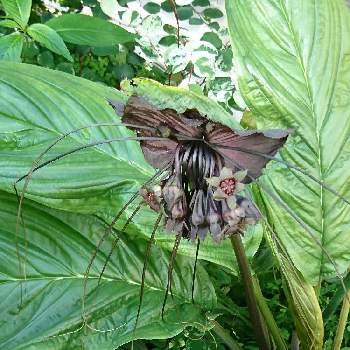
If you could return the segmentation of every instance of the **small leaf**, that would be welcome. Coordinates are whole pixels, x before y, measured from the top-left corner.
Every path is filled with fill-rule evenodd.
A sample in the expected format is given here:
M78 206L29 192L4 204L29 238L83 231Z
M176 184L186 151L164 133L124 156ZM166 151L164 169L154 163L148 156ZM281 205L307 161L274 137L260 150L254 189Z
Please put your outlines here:
M29 18L31 9L32 1L30 0L2 0L2 3L5 10L8 15L12 18L23 28L27 25Z
M176 27L173 26L168 24L164 24L163 29L163 30L169 34L176 34L177 30Z
M45 23L57 32L62 37L64 41L80 45L96 46L104 47L134 41L135 35L116 25L103 19L79 14L72 14L74 13L58 16Z
M17 28L20 26L14 21L9 19L5 19L5 20L0 21L0 26L2 27L13 28Z
M113 75L120 81L126 79L131 79L133 78L135 74L134 70L132 66L127 64L120 64L122 65L115 66L113 69Z
M203 7L210 6L210 1L208 0L194 0L192 3L193 6L198 6Z
M203 13L205 17L212 19L220 18L223 17L223 12L220 10L216 8L206 8Z
M103 12L110 17L117 17L119 11L124 10L122 9L124 8L119 5L117 0L101 0L100 3L100 7Z
M212 32L207 32L202 36L201 40L204 41L211 43L215 48L220 49L222 46L222 42L220 38L216 33Z
M0 37L0 60L4 60L8 61L19 62L21 61L21 54L24 40L23 36L19 33L12 33L12 34Z
M72 63L63 62L59 64L58 64L55 69L61 71L74 75L75 75L75 72L74 67Z
M33 58L40 53L40 50L37 44L33 41L28 41L24 43L22 51L22 57L31 59Z
M28 33L33 39L41 44L45 47L54 52L64 57L71 62L73 62L73 59L70 54L63 40L57 32L51 28L44 24L36 23L31 25L28 29Z
M148 13L153 14L155 14L159 12L161 8L162 7L158 4L153 2L149 2L143 7Z
M213 69L213 65L211 61L206 57L200 57L194 64L194 72L199 76L205 76L211 79L215 76L215 73Z
M192 17L193 13L193 10L191 6L182 6L177 8L177 14L180 20L186 20Z
M171 5L169 0L166 0L162 2L161 5L162 10L164 10L166 12L173 12L173 7Z
M54 68L55 65L54 60L53 54L49 51L46 50L37 55L37 61L40 66L51 68Z
M167 35L169 36L164 36L161 40L160 38L159 44L165 46L170 46L174 44L176 44L177 40L177 37L173 35Z
M189 19L189 24L192 25L200 25L204 23L204 21L200 18L193 17Z

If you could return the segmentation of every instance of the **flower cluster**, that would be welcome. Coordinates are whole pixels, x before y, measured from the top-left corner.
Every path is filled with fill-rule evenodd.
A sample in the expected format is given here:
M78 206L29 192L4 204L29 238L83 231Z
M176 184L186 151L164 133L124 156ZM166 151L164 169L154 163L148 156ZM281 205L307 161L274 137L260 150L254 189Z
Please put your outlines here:
M256 131L252 130L233 130L219 123L215 123L203 117L195 110L189 110L181 114L169 109L160 110L134 94L124 107L122 120L134 130L142 137L140 144L146 159L153 167L166 171L166 177L153 189L143 189L139 192L152 209L165 214L165 228L171 232L181 233L184 238L203 240L208 232L216 242L234 233L242 233L246 224L255 224L260 216L258 210L250 200L238 194L244 189L244 185L258 177L268 161L286 141L289 131L283 130ZM258 154L265 154L269 157L262 157Z

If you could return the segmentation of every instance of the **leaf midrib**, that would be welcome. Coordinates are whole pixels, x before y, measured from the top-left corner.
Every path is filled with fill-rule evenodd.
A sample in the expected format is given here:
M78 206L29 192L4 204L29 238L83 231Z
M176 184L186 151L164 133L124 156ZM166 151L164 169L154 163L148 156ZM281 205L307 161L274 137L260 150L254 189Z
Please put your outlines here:
M309 77L308 77L302 57L300 48L296 39L295 33L292 25L290 21L283 1L279 0L281 6L282 12L287 24L293 40L293 44L296 52L296 57L298 58L303 75L308 94L308 97L315 127L315 134L317 142L318 164L319 179L323 182L324 177L322 170L322 150L320 140L320 136L318 126L317 118L314 107L314 101L311 92ZM325 214L323 187L320 185L318 185L320 190L320 201L321 223L321 228L320 232L321 236L321 246L324 247L325 234L324 229L324 212ZM324 259L324 253L321 248L321 254L319 274L319 283L321 282L321 278L322 274ZM314 9L316 12L315 1L314 3Z

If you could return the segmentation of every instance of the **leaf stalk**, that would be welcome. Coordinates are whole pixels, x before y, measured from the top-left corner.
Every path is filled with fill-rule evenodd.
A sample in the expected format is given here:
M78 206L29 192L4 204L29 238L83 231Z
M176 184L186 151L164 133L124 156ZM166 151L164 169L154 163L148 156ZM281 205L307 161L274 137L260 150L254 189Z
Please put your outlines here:
M244 249L240 234L235 234L231 236L231 243L236 256L240 272L242 282L244 286L246 300L256 340L258 345L261 350L270 350L271 346L268 334L266 330L266 326L264 323L258 308L258 304L255 296L252 276L248 260L246 255Z
M343 339L345 328L346 326L350 308L349 298L350 300L350 289L344 297L340 315L338 324L336 334L333 345L333 350L340 350Z

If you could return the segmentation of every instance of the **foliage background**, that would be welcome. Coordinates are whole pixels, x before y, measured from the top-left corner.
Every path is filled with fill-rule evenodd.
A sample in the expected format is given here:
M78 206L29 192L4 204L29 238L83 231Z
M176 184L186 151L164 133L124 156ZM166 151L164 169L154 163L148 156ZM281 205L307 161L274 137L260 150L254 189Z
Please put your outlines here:
M136 39L117 44L109 41L100 33L95 33L94 44L64 41L68 52L61 48L53 50L29 32L23 43L23 49L17 52L17 60L64 72L119 89L122 80L140 77L148 77L165 84L186 87L193 91L213 98L218 101L227 112L233 115L236 120L243 120L244 125L254 126L255 122L249 113L244 113L246 107L237 88L236 74L224 10L224 1L190 0L177 1L176 15L173 9L169 1L100 1L93 0L52 2L35 0L33 4L28 24L38 23L49 24L54 15L65 13L84 13L100 19L111 21L136 34ZM242 287L238 279L233 273L229 263L221 263L220 269L212 262L215 258L200 261L201 266L208 274L211 282L214 286L218 303L216 310L220 324L237 338L248 349L256 349L249 323L245 303L241 293ZM273 313L286 341L290 341L293 321L287 307L287 303L281 289L282 283L280 274L265 241L263 241L252 262L260 281L263 292ZM170 348L203 349L222 349L226 347L217 335L209 329L197 329L192 326L174 337L163 340L138 341L136 349L166 349ZM324 282L320 297L322 308L327 306L338 287L336 281L332 279ZM338 309L326 323L326 349L331 347L337 321ZM344 346L350 346L350 329L349 323L344 340ZM0 27L0 31L4 36L14 32L12 28ZM180 38L178 47L176 16L179 20L179 30ZM170 244L166 237L159 241L169 248ZM88 87L82 86L84 93L88 93ZM0 39L0 48L4 38Z

